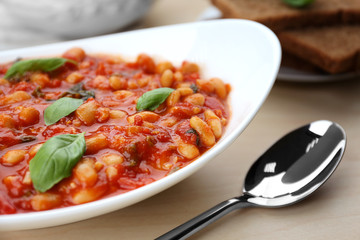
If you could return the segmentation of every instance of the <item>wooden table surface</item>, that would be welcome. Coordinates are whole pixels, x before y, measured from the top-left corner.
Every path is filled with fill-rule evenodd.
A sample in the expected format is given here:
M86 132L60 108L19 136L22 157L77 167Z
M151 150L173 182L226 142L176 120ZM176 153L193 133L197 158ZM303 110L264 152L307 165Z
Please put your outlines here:
M51 239L68 240L91 239L153 239L205 210L222 201L240 194L244 177L248 169L255 159L275 141L290 130L315 120L328 119L341 124L347 133L347 146L343 160L331 178L313 195L302 202L285 208L271 209L250 208L233 212L195 235L189 239L223 240L242 239L314 239L318 240L339 239L360 239L360 93L360 79L343 81L320 83L296 83L281 81L276 82L267 99L254 119L239 138L224 152L195 174L171 188L155 196L124 209L91 219L66 225L42 229L0 233L0 240L26 239L47 240ZM193 21L209 6L209 2L205 0L190 1L158 0L142 23L147 27Z

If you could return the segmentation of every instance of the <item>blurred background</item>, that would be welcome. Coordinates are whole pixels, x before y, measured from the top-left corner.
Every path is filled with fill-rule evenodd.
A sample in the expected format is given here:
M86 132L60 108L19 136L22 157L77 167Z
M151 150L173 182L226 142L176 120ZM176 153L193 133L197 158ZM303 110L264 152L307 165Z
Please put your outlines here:
M150 27L193 21L203 18L202 13L206 16L209 14L204 9L208 10L211 5L210 0L184 0L180 1L172 0L75 0L64 0L60 1L54 0L0 0L0 15L2 19L0 22L0 50L5 50L42 44L63 41L83 38L132 30Z

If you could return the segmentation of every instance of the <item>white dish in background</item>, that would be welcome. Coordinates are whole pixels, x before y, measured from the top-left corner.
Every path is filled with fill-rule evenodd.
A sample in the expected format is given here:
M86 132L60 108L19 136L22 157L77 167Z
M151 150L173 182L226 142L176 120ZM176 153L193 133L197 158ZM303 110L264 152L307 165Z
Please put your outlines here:
M135 190L119 195L76 206L39 212L9 215L0 215L0 230L4 231L9 230L32 229L64 224L82 220L117 210L138 202L158 193L172 186L192 174L225 149L239 136L258 111L271 89L277 75L281 59L281 50L279 42L274 33L261 24L245 20L216 20L155 28L67 42L1 52L1 62L11 61L19 57L32 57L59 54L74 46L80 46L88 53L103 53L120 54L125 57L134 58L140 53L146 53L155 58L168 60L179 66L183 60L193 61L199 64L204 78L219 77L231 84L232 88L229 98L232 114L223 136L217 144L203 155L187 166L164 178Z
M129 25L142 18L146 13L154 0L75 0L30 0L3 0L0 2L4 10L9 15L6 17L14 21L13 22L22 27L40 31L40 34L51 34L69 39L88 37L103 34L108 34L121 29Z

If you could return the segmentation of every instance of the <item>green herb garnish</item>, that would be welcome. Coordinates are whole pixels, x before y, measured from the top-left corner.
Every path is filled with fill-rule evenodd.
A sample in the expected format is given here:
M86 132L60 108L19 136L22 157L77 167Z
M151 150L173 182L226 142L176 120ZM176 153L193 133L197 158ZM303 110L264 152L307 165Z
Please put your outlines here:
M61 97L65 97L80 98L84 100L86 100L89 98L95 98L95 94L94 91L90 91L85 89L83 83L78 83L72 87L66 92L61 95Z
M57 100L46 108L44 112L44 120L46 125L51 125L55 123L64 117L75 111L84 101L85 100L72 98L66 97L64 97Z
M138 99L137 103L136 108L138 111L145 110L150 110L152 111L156 109L160 104L164 102L174 89L170 88L159 88L151 91L149 91L145 93Z
M181 169L179 168L181 167L176 166L170 170L169 175Z
M186 133L193 134L197 135L196 136L196 145L199 146L200 144L200 137L198 133L195 129L192 128L188 130L187 129Z
M300 8L304 7L314 2L314 0L284 0L282 1L289 5L293 7Z
M36 87L36 89L32 92L32 96L36 97L37 98L43 98L45 95L42 91L40 86Z
M7 71L4 77L6 79L10 81L14 81L13 80L22 76L27 72L30 71L37 71L50 72L62 66L67 62L70 62L76 64L76 62L75 61L63 58L45 58L41 59L37 59L21 60L14 63Z
M193 91L195 93L197 93L198 89L197 85L195 84L191 84L190 87Z
M26 135L24 136L20 136L20 140L22 143L26 142L30 142L36 140L37 139L36 136Z
M84 132L79 134L70 134L58 135L49 139L49 140L44 143L29 164L30 174L35 189L41 192L44 192L48 190L63 179L70 176L73 168L83 155L86 149L86 145L84 136Z

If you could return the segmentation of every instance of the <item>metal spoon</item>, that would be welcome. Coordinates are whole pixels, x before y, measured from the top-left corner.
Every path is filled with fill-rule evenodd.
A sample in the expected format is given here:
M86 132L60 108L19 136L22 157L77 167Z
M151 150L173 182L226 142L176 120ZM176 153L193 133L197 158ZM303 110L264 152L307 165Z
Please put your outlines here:
M345 131L338 124L325 120L321 120L308 124L289 133L282 138L263 154L251 167L246 176L242 196L236 197L223 202L163 235L157 238L157 240L172 240L185 239L206 226L232 211L240 208L249 207L281 207L295 203L303 199L309 195L322 185L330 176L336 168L340 161L344 152L346 143L346 138Z

